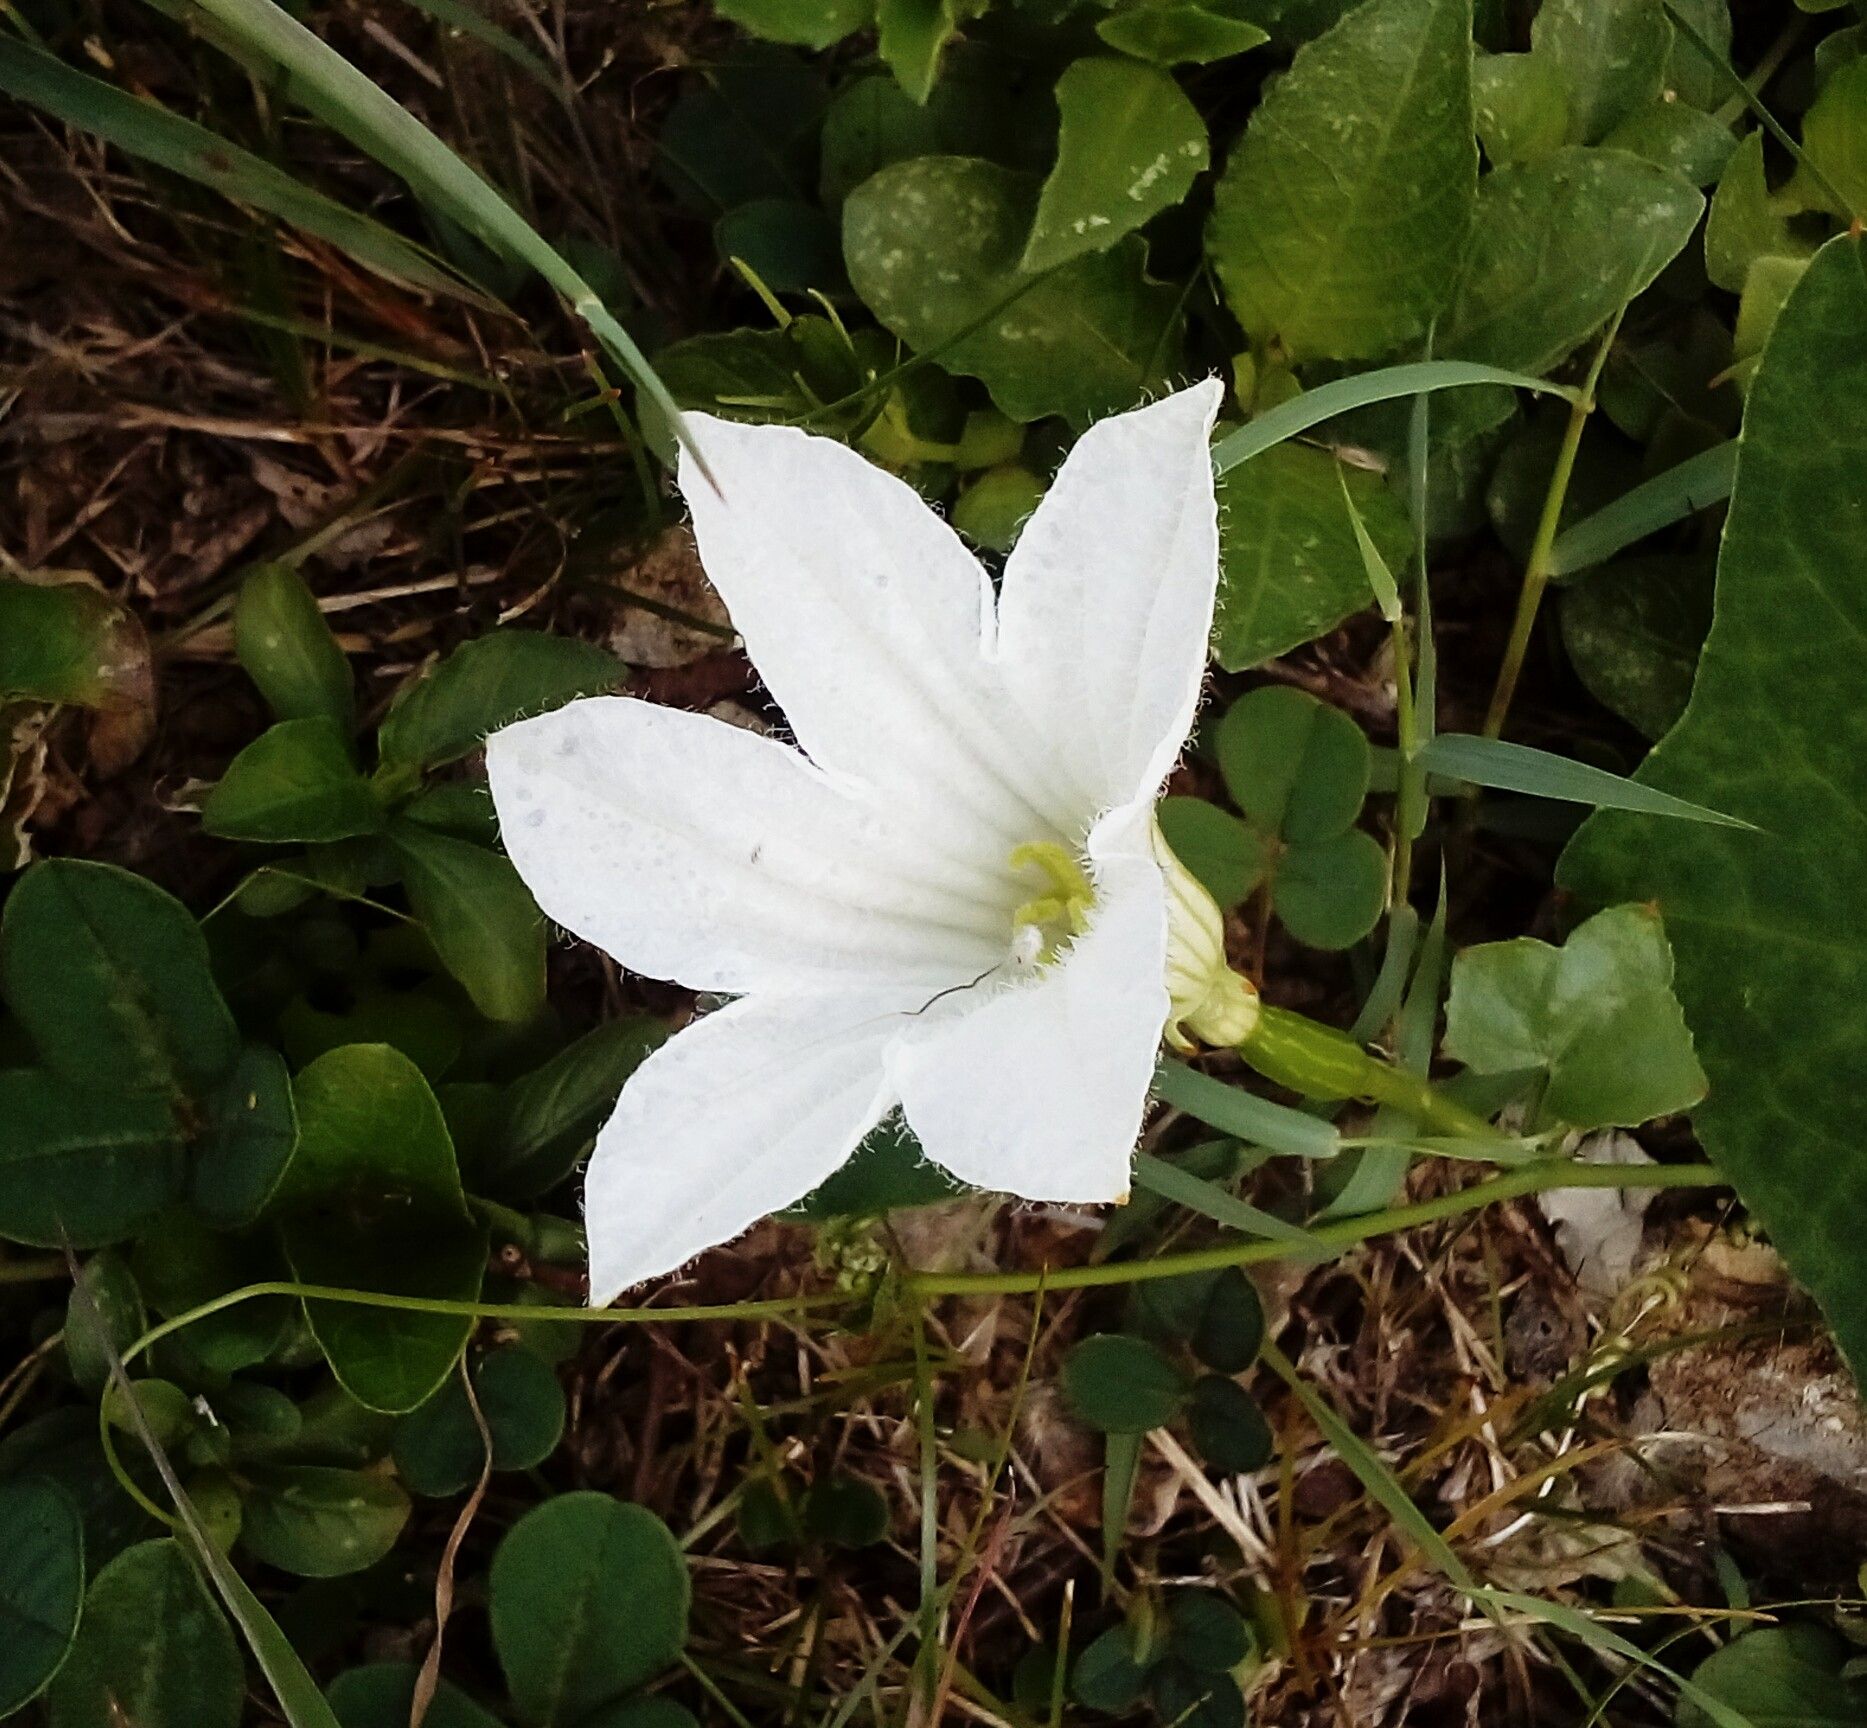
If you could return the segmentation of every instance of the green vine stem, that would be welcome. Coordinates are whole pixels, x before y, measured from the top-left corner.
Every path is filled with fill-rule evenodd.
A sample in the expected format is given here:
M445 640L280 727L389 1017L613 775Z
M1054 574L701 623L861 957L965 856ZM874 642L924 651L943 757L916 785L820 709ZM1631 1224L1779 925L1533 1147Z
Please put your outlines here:
M1317 1223L1308 1231L1313 1249L1341 1247L1482 1209L1492 1203L1564 1189L1612 1187L1634 1189L1707 1188L1727 1185L1725 1176L1710 1164L1635 1166L1581 1163L1564 1159L1546 1159L1452 1193L1367 1214ZM1039 1292L1116 1286L1283 1259L1305 1253L1305 1247L1281 1240L1254 1239L1137 1261L1008 1273L909 1273L901 1281L902 1294L912 1298L1035 1294Z

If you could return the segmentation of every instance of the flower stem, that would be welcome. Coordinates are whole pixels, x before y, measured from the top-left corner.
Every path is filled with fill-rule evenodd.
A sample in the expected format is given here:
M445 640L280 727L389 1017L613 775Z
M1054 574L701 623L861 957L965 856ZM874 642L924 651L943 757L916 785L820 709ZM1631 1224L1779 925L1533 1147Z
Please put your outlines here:
M1355 1098L1399 1108L1434 1132L1455 1137L1494 1138L1496 1132L1490 1124L1444 1095L1428 1081L1380 1060L1348 1035L1285 1009L1263 1006L1252 1033L1236 1047L1246 1062L1260 1074L1305 1096L1318 1099Z
M1727 1178L1709 1164L1633 1166L1548 1159L1445 1195L1354 1217L1323 1221L1310 1228L1315 1248L1341 1247L1478 1210L1492 1203L1568 1188L1686 1188L1723 1186ZM1278 1240L1252 1239L1143 1260L1009 1273L909 1273L902 1281L903 1294L911 1297L1008 1295L1122 1285L1290 1258L1305 1252L1299 1245Z
M1582 436L1596 404L1595 392L1626 310L1625 301L1604 333L1582 387L1572 401L1569 420L1561 441L1535 535L1526 563L1515 618L1482 729L1486 738L1499 738L1520 678L1543 595L1548 585L1554 549Z

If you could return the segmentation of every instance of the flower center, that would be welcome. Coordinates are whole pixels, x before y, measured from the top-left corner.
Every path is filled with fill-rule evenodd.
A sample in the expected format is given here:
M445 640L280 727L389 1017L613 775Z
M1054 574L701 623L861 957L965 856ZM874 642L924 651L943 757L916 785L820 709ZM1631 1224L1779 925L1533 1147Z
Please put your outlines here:
M1019 904L1012 913L1012 961L1019 968L1040 968L1055 961L1070 941L1085 932L1095 899L1093 888L1078 859L1063 844L1045 841L1020 844L1009 853L1009 867L1028 881L1036 877L1045 891Z

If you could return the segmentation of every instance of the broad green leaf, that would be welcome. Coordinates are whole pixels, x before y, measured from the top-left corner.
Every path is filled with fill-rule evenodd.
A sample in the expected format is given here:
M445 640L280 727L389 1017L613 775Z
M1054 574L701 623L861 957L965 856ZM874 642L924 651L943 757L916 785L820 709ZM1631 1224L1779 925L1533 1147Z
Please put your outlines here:
M85 1593L83 1526L78 1512L64 1492L49 1481L29 1476L0 1481L0 1528L7 1536L0 1548L0 1718L11 1714L39 1695L65 1663L78 1630Z
M1743 291L1753 263L1764 257L1808 257L1813 249L1792 233L1787 215L1773 202L1767 182L1762 132L1750 132L1739 142L1726 164L1713 194L1705 228L1706 272L1714 284L1736 294Z
M138 1238L130 1259L141 1290L152 1308L167 1320L246 1285L286 1277L289 1270L270 1231L232 1234L210 1229L191 1212L177 1207ZM293 1319L293 1303L286 1297L265 1297L242 1302L192 1322L176 1347L185 1349L191 1362L213 1375L224 1376L261 1363L277 1349Z
M1802 143L1804 156L1786 192L1804 209L1820 210L1844 220L1867 219L1867 59L1856 59L1840 67L1828 80L1803 120Z
M1074 1345L1064 1359L1060 1377L1064 1395L1073 1412L1089 1426L1110 1434L1143 1433L1176 1420L1191 1393L1191 1377L1159 1349L1143 1339L1122 1333L1093 1334Z
M1561 595L1561 632L1572 665L1592 696L1652 739L1658 739L1676 723L1685 709L1712 612L1712 574L1707 563L1696 559L1655 557L1610 563L1566 588Z
M380 729L379 744L384 761L429 767L439 766L477 749L489 733L516 720L537 715L572 699L611 691L623 681L627 670L608 651L575 639L507 628L496 630L457 649L400 691Z
M348 1671L333 1679L326 1694L340 1728L408 1728L419 1669L413 1662L379 1661ZM497 1720L446 1678L441 1678L423 1722L423 1728L501 1728Z
M905 93L916 103L926 102L933 87L943 52L956 33L959 17L980 9L977 0L877 0L878 51Z
M1245 1661L1255 1643L1250 1624L1226 1596L1211 1590L1182 1590L1168 1598L1168 1651L1173 1658L1210 1673L1229 1673Z
M400 1485L382 1474L318 1465L248 1466L241 1540L254 1557L301 1577L329 1578L361 1571L377 1563L392 1549L410 1515L411 1503Z
M283 721L324 716L350 732L355 724L355 685L346 659L308 586L292 567L278 563L260 565L243 581L234 607L233 624L235 653L276 716Z
M871 1131L844 1165L781 1216L817 1223L852 1217L876 1217L901 1209L937 1204L972 1191L925 1158L920 1143L897 1112Z
M1227 788L1243 814L1264 831L1296 845L1332 839L1348 829L1359 813L1369 787L1372 757L1364 734L1349 716L1293 686L1267 685L1246 694L1231 706L1215 731L1214 750Z
M995 56L981 63L969 61L949 69L924 104L913 101L893 78L883 73L857 78L838 91L823 119L819 181L823 203L834 207L867 178L890 164L918 156L964 154L1008 161L1019 152L1018 123L1024 112L1013 98Z
M492 1464L496 1471L531 1470L545 1461L562 1437L566 1413L564 1393L550 1366L534 1352L514 1345L488 1352L472 1364L474 1393L492 1440ZM487 1449L457 1372L427 1401L398 1422L393 1443L395 1463L410 1492L427 1497L448 1497L470 1488L480 1477Z
M1325 451L1286 442L1220 474L1221 572L1214 636L1214 654L1227 670L1247 669L1324 634L1373 602L1353 519L1343 495L1344 483L1372 541L1391 568L1404 564L1413 540L1404 505L1377 476L1361 469L1344 469Z
M834 415L820 415L819 405L840 402L865 389L875 368L865 364L863 353L825 317L799 316L781 329L748 329L701 334L673 345L657 354L657 365L679 404L751 423L792 422L814 414L816 429L848 436L859 433L872 421L879 405L869 397ZM879 332L869 332L888 352L875 358L892 364L893 344Z
M977 545L1002 554L1009 551L1048 487L1046 481L1029 469L1015 464L987 470L955 500L949 519L956 530Z
M466 1205L446 1125L427 1082L409 1059L386 1045L348 1045L320 1057L297 1076L294 1087L301 1139L275 1203L287 1255L299 1281L403 1296L470 1301L479 1294L488 1236ZM394 1414L424 1402L451 1370L471 1331L471 1319L308 1299L306 1315L339 1380L361 1404Z
M1569 136L1569 104L1566 83L1560 70L1546 57L1529 54L1480 55L1473 66L1473 94L1476 131L1493 168L1537 160L1561 147Z
M1238 0L1129 0L1096 24L1100 40L1123 53L1157 64L1208 63L1241 53L1271 40L1268 33L1248 15L1249 7Z
M35 1069L0 1069L0 1238L45 1248L99 1246L131 1237L181 1194L184 1178L183 1144L172 1107L163 1099L119 1094L91 1077L81 1081Z
M1300 50L1290 71L1268 88L1220 177L1206 242L1228 304L1255 342L1276 342L1291 358L1356 358L1377 356L1420 334L1444 303L1471 217L1477 163L1470 92L1470 0L1368 0L1317 41Z
M69 1657L54 1680L47 1701L51 1728L205 1728L239 1728L243 1704L243 1671L235 1637L181 1542L161 1539L127 1549L96 1575L87 1593L83 1619Z
M874 21L875 0L715 0L719 14L758 37L814 50L825 49Z
M25 42L9 37L0 40L0 90L101 138L134 157L154 163L332 243L369 270L442 294L483 303L482 297L428 253L368 217L352 211L246 149L184 117L69 66Z
M1160 829L1172 851L1224 909L1242 903L1262 879L1269 865L1270 848L1263 833L1202 799L1177 795L1162 799L1156 811Z
M714 224L714 245L722 261L748 270L774 295L801 295L816 291L839 291L844 281L838 225L834 217L812 202L791 198L765 198L742 205L722 215Z
M1854 1648L1824 1626L1800 1623L1749 1629L1704 1660L1691 1675L1696 1688L1742 1715L1752 1728L1853 1728L1867 1717L1867 1687L1847 1675ZM1712 1728L1713 1719L1698 1699L1683 1697L1674 1718L1677 1728Z
M1618 151L1568 148L1531 163L1497 169L1481 184L1471 236L1435 346L1442 353L1539 374L1552 369L1629 301L1647 287L1690 237L1705 204L1699 192L1676 174Z
M1761 354L1781 312L1807 268L1807 261L1801 258L1768 256L1755 260L1748 274L1740 301L1733 341L1733 357L1740 362L1752 362Z
M0 916L0 992L54 1074L87 1088L107 1075L113 1088L143 1092L209 1088L229 1071L239 1051L239 1033L211 975L202 931L181 904L154 884L126 870L96 862L59 859L36 863L17 881Z
M1602 139L1620 123L1658 99L1675 34L1658 0L1542 0L1531 23L1532 52L1560 73L1569 99L1569 141L1589 145Z
M1734 150L1736 141L1728 128L1712 116L1679 101L1658 100L1634 112L1614 127L1603 141L1603 147L1622 150L1673 171L1692 184L1703 187L1717 183Z
M254 1224L272 1198L297 1146L297 1125L289 1073L281 1055L269 1046L249 1045L243 1049L232 1070L206 1102L206 1119L197 1145L190 1187L191 1202L203 1218L221 1230L239 1230Z
M66 1361L76 1385L92 1395L100 1394L110 1379L111 1355L129 1348L146 1330L147 1317L141 1294L127 1260L118 1252L108 1250L92 1255L79 1272L67 1304L64 1343Z
M1560 949L1527 937L1464 949L1453 961L1445 1049L1481 1074L1541 1070L1549 1077L1541 1108L1548 1117L1579 1129L1633 1125L1688 1109L1703 1097L1707 1086L1682 1012L1672 991L1673 959L1659 920L1649 907L1623 906L1604 911L1577 927Z
M413 822L399 822L389 831L410 903L448 970L464 985L476 1008L489 1019L516 1024L530 1020L543 1005L545 989L545 927L543 917L512 863L500 853Z
M132 707L153 701L148 641L136 616L101 591L81 582L40 583L0 580L0 696L107 709ZM19 44L0 37L0 88L4 88L4 55Z
M823 118L825 91L821 72L797 53L771 43L745 42L723 54L712 55L673 103L657 141L665 174L686 203L709 218L761 197L803 197L809 191L816 135Z
M1852 1077L1867 1057L1859 984L1867 954L1860 916L1859 834L1867 814L1860 763L1867 758L1867 712L1858 701L1858 639L1867 631L1858 546L1837 528L1837 501L1859 495L1860 451L1867 446L1867 278L1861 239L1838 238L1818 254L1781 318L1750 388L1734 493L1719 560L1716 612L1687 714L1641 767L1641 782L1676 795L1710 802L1758 825L1755 831L1698 829L1601 815L1584 826L1563 857L1559 881L1589 901L1653 900L1663 914L1678 964L1676 987L1712 1088L1693 1118L1701 1140L1824 1308L1856 1370L1867 1369L1867 1315L1859 1272L1859 1243L1867 1237L1867 1189L1854 1158L1858 1110Z
M1001 412L1021 423L1057 413L1079 425L1102 413L1129 407L1172 375L1178 363L1179 292L1145 275L1146 246L1130 234L1106 252L1086 255L1040 276L1019 272L1018 261L1036 206L1035 178L972 157L930 156L899 162L875 174L852 193L844 205L844 258L856 292L884 326L918 353L934 353L945 368L981 379Z
M628 1077L667 1036L663 1022L637 1014L605 1023L565 1047L542 1066L508 1085L502 1093L500 1124L479 1165L470 1172L474 1190L523 1200L542 1194L568 1175L608 1114Z
M1272 880L1272 907L1289 932L1306 946L1338 951L1353 945L1373 929L1385 907L1387 888L1386 854L1373 836L1356 828L1316 843L1289 846L1278 861Z
M1679 101L1707 111L1717 108L1733 94L1727 73L1683 32L1675 27L1673 44L1663 80L1663 90L1677 97ZM1734 28L1728 0L1668 0L1674 11L1684 18L1692 30L1721 62L1729 63Z
M1158 1664L1150 1674L1148 1688L1153 1709L1160 1722L1178 1724L1182 1728L1246 1728L1244 1699L1236 1681L1229 1674L1205 1672L1170 1656Z
M1098 56L1074 61L1055 86L1060 122L1057 163L1043 185L1019 268L1036 273L1087 252L1100 252L1186 196L1196 176L1208 166L1207 128L1199 113L1169 74L1131 60Z
M277 843L330 842L376 832L383 826L385 811L374 786L357 771L344 727L326 715L277 722L238 754L201 806L204 831L224 839Z
M1591 765L1515 743L1468 734L1440 733L1420 751L1415 759L1434 774L1495 789L1729 829L1747 829L1750 825L1742 818L1684 800L1641 780L1629 779Z
M489 1602L493 1639L518 1716L527 1728L572 1728L599 1708L635 1690L678 1659L685 1640L690 1588L684 1557L665 1525L648 1510L593 1491L560 1494L531 1509L505 1536L492 1561Z

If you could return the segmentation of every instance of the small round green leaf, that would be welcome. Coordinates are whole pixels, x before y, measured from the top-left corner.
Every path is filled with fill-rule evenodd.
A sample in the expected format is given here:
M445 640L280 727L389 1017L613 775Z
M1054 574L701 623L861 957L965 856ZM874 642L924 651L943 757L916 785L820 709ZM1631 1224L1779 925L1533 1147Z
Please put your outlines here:
M0 1529L7 1539L0 1546L0 1718L11 1714L40 1693L66 1660L77 1632L84 1595L84 1547L81 1517L66 1495L51 1483L33 1476L0 1482Z
M1219 766L1234 799L1249 820L1295 846L1338 836L1355 821L1368 789L1372 757L1365 737L1352 719L1304 691L1285 685L1266 685L1241 697L1222 718L1214 739Z
M241 1536L245 1547L255 1557L296 1575L314 1578L335 1577L361 1571L383 1558L393 1547L410 1515L410 1501L397 1483L379 1474L327 1466L292 1465L249 1469L247 1477L249 1487Z
M444 1118L428 1083L410 1059L385 1044L342 1046L320 1057L297 1076L294 1086L301 1138L275 1204L286 1254L299 1281L402 1296L469 1301L478 1295L485 1267L488 1233L467 1207ZM448 1375L470 1335L472 1318L313 1300L305 1302L307 1318L340 1381L361 1402L380 1411L401 1414L424 1402Z
M1217 1274L1202 1305L1189 1339L1193 1352L1205 1366L1223 1374L1238 1374L1255 1362L1263 1341L1266 1320L1257 1288L1246 1274L1237 1268L1227 1268Z
M1352 829L1314 844L1290 847L1280 861L1272 889L1273 908L1290 933L1303 943L1319 949L1337 950L1349 947L1373 929L1386 902L1387 860L1381 845L1364 830Z
M87 1393L98 1394L109 1383L112 1355L119 1355L144 1331L145 1315L141 1294L129 1265L120 1253L108 1250L94 1255L82 1267L68 1303L64 1331L65 1353L74 1381Z
M988 469L956 498L950 517L953 527L975 544L1000 554L1010 550L1026 520L1033 514L1046 489L1046 482L1023 466L1015 464Z
M497 1471L530 1470L551 1455L562 1435L566 1415L564 1392L550 1366L530 1350L511 1345L488 1353L472 1369L475 1394L492 1440L493 1468ZM398 1422L393 1447L396 1466L408 1488L417 1495L439 1498L463 1492L479 1480L487 1449L457 1372L425 1403Z
M1236 1668L1250 1653L1253 1641L1250 1625L1230 1602L1214 1591L1181 1591L1171 1599L1168 1609L1168 1655L1204 1673L1226 1673Z
M1195 1444L1211 1468L1225 1475L1252 1474L1269 1462L1274 1450L1274 1437L1258 1405L1248 1392L1233 1380L1220 1375L1201 1376L1193 1391L1188 1423Z
M804 1500L803 1523L807 1536L832 1546L853 1550L869 1547L886 1539L891 1522L887 1500L873 1485L848 1475L836 1474L814 1482Z
M242 1716L243 1668L235 1636L180 1543L165 1538L128 1548L98 1574L89 1588L77 1640L47 1695L51 1728L206 1728L237 1728Z
M276 1190L296 1148L298 1130L289 1072L281 1054L266 1045L246 1045L228 1076L206 1101L206 1121L197 1141L190 1199L201 1216L220 1230L239 1230L255 1223Z
M1132 1629L1124 1622L1109 1628L1083 1649L1076 1662L1070 1686L1077 1700L1088 1708L1113 1714L1129 1711L1142 1695L1146 1682L1146 1671L1139 1658Z
M1156 813L1162 833L1175 855L1200 882L1222 909L1240 904L1260 882L1269 863L1269 848L1262 833L1203 799L1176 794L1160 801Z
M1171 1655L1152 1670L1149 1679L1149 1689L1157 1716L1163 1724L1174 1724L1176 1728L1245 1728L1244 1699L1239 1687L1229 1674L1210 1672Z
M595 1492L572 1492L544 1501L513 1525L495 1554L490 1577L490 1610L494 1642L516 1710L526 1728L573 1728L591 1713L628 1695L678 1659L685 1640L690 1589L684 1558L666 1526L648 1510Z
M1801 1623L1748 1630L1705 1659L1690 1676L1699 1693L1760 1728L1854 1728L1867 1718L1867 1686L1846 1672L1854 1653L1852 1646L1821 1625ZM1680 1699L1675 1720L1678 1728L1713 1728L1718 1721L1697 1697L1687 1696Z
M1170 1423L1179 1415L1190 1391L1190 1377L1155 1346L1124 1333L1094 1335L1079 1342L1064 1360L1061 1380L1067 1401L1082 1421L1106 1433L1141 1433Z

